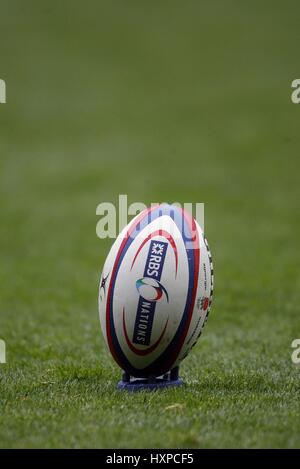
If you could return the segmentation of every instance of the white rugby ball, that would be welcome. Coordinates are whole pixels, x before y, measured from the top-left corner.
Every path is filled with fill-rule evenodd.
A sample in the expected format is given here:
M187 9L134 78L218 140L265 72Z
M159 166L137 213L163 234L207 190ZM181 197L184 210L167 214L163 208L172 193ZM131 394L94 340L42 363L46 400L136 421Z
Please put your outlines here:
M208 244L200 227L194 218L182 209L172 205L162 204L145 210L135 217L124 229L113 244L105 263L100 281L99 294L99 310L101 327L105 340L112 355L121 368L136 377L160 376L176 366L185 358L199 337L210 310L213 291L213 268Z

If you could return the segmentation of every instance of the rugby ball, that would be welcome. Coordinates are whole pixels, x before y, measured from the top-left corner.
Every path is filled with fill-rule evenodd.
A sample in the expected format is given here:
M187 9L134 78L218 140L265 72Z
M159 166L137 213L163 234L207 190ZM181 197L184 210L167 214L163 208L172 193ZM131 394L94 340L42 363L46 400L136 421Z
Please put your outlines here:
M195 219L189 213L176 206L163 204L154 206L138 214L124 229L116 239L107 257L101 277L99 291L99 309L101 328L108 347L113 357L120 367L135 377L161 376L179 364L187 355L199 337L210 310L213 291L213 269L210 251L202 230Z

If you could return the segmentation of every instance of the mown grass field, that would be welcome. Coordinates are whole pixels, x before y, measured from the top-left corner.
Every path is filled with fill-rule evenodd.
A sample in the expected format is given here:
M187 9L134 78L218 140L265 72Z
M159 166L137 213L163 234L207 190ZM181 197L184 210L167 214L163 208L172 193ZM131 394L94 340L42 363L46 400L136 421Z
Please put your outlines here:
M291 104L291 81L299 76L300 6L297 0L240 2L152 1L9 1L0 4L0 78L7 82L7 103L0 106L0 338L7 342L7 364L0 366L0 447L202 448L221 447L300 447L300 367L291 362L291 341L300 337L299 212L300 190L300 105ZM119 194L128 194L128 202L206 202L206 232L212 252L215 270L215 293L212 311L204 335L181 367L186 386L157 393L125 394L114 389L121 373L104 347L97 313L97 293L100 270L112 241L96 238L96 206L103 201L117 202Z

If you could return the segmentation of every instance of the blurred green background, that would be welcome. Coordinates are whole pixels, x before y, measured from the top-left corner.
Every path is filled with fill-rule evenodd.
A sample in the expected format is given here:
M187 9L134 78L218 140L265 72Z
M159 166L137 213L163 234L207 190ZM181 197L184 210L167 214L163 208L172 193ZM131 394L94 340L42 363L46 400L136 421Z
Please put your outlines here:
M189 1L72 1L2 0L0 4L0 78L7 82L7 103L0 106L0 199L1 203L0 256L0 337L7 342L7 365L0 365L0 447L300 447L300 368L291 362L291 341L300 336L299 215L300 105L291 104L291 81L299 77L300 1ZM181 367L186 386L182 389L132 396L116 392L115 385L121 374L104 347L97 312L97 293L100 270L112 241L96 238L96 206L103 201L118 202L118 194L128 194L128 202L205 202L207 235L213 255L215 270L215 296L211 315L203 337Z

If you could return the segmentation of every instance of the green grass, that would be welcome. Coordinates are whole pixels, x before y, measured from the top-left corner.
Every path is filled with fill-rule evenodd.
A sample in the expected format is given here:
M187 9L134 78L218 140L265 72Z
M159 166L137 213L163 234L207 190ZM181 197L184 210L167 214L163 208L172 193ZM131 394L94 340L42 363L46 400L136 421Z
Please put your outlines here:
M299 1L255 2L139 1L20 1L13 0L0 2L0 76L7 84L7 105L0 105L0 199L1 203L0 258L0 337L7 342L7 365L0 365L0 447L202 447L300 447L300 368L291 362L291 341L300 336L299 216L300 106L291 104L291 81L299 76ZM215 268L215 294L213 307L204 335L182 366L183 388L156 393L125 394L114 390L121 373L104 347L97 314L97 290L100 270L111 243L96 238L96 206L103 201L117 202L118 194L128 194L129 202L206 202L206 232L212 251Z

